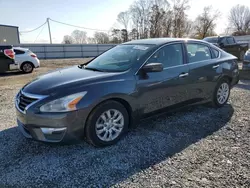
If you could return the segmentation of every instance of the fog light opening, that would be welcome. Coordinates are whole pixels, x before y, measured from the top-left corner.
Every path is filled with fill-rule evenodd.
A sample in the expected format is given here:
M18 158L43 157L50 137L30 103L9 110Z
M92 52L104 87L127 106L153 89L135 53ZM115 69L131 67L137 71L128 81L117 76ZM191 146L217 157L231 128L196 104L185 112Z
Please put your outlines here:
M41 131L45 134L46 134L50 135L54 133L58 133L62 132L66 130L66 127L62 128L41 128Z

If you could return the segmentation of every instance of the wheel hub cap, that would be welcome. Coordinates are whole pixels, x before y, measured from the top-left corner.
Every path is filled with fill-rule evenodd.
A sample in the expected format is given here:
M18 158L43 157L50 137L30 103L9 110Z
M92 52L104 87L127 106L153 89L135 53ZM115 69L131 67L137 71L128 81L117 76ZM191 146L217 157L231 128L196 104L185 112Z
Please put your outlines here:
M217 92L217 100L219 104L224 104L227 100L229 96L229 85L226 83L222 83Z
M95 126L96 133L99 139L100 139L103 141L112 141L118 137L121 133L123 129L124 125L124 118L123 114L119 111L115 109L111 109L106 111L105 111L98 119Z

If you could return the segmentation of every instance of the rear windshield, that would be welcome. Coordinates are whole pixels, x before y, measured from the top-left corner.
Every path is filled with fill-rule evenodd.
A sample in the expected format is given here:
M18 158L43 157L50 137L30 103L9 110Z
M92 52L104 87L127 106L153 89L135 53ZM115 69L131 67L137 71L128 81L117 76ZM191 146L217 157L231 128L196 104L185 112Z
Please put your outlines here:
M211 43L218 43L218 38L217 37L215 38L204 38L203 40L208 42Z

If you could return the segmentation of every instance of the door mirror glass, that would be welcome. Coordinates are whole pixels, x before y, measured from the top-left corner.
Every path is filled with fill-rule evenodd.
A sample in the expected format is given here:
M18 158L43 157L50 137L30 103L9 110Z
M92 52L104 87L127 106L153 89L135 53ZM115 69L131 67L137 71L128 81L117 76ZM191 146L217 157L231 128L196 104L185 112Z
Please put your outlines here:
M224 43L220 42L222 43L219 43L220 48L221 47L224 47Z
M144 65L142 69L146 72L159 72L163 71L163 67L162 63L151 63Z

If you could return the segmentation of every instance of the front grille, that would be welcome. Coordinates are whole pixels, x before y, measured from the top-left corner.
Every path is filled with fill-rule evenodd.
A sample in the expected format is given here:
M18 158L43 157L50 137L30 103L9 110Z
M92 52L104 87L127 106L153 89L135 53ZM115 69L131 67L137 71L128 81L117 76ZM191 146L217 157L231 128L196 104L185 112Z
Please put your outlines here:
M24 111L27 106L38 100L39 99L33 98L28 97L21 93L19 95L19 101L18 106L20 110Z

